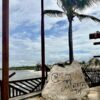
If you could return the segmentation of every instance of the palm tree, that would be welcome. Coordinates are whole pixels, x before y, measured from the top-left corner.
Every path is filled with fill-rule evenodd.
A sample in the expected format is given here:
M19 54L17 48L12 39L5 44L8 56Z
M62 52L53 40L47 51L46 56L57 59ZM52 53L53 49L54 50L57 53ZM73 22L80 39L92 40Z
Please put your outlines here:
M100 19L97 18L93 16L81 14L77 13L76 10L82 10L87 7L89 7L94 3L100 0L57 0L57 3L60 8L62 8L62 11L56 10L46 10L45 9L44 14L48 14L46 15L57 17L58 16L59 17L63 17L61 16L66 15L68 19L69 25L68 35L69 39L68 42L69 40L69 59L70 65L72 63L74 59L73 52L73 42L72 29L72 25L73 19L75 16L79 18L79 20L81 20L85 18L89 18L95 21L100 22Z

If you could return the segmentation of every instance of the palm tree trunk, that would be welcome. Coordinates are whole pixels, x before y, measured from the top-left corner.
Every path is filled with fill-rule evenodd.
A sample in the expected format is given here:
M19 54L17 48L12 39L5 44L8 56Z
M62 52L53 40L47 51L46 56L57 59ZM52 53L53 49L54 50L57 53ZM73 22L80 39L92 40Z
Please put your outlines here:
M69 23L69 28L68 33L69 41L68 39L69 43L69 61L70 65L74 60L73 51L73 40L72 29L72 25L73 17L68 17Z

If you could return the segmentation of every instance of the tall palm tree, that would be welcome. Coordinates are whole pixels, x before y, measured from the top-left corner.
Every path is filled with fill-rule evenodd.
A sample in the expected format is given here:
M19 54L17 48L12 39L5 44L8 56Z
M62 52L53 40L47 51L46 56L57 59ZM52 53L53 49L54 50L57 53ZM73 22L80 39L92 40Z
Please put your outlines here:
M74 59L73 52L73 42L72 29L72 25L73 19L75 16L79 18L81 20L85 18L89 18L95 21L100 22L100 19L97 18L93 16L81 14L77 13L76 10L82 10L87 7L89 7L94 3L100 0L57 0L57 3L60 8L62 8L62 11L56 10L46 10L45 9L44 14L48 14L46 15L57 17L58 16L59 17L63 17L61 16L66 15L68 19L69 25L68 35L69 39L69 59L70 65L72 63Z

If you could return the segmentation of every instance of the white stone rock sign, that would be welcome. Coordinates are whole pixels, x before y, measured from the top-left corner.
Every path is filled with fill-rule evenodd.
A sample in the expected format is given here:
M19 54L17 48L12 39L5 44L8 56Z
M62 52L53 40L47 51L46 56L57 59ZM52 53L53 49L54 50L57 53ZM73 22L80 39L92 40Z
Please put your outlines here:
M53 67L50 72L48 78L48 82L45 86L42 92L42 95L45 100L81 100L81 99L83 100L84 97L84 100L87 96L89 92L89 88L85 81L84 76L81 69L81 65L75 62L73 62L72 65L68 66L67 66L64 68L61 67L56 65L56 66Z

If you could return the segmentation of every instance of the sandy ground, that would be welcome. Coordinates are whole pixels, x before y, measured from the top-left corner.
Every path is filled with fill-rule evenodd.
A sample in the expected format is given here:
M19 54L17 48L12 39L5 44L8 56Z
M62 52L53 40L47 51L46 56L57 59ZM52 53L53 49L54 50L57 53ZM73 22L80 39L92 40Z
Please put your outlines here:
M89 98L89 100L100 100L100 86L92 88L90 88L90 92L88 96Z
M90 92L88 96L89 99L87 100L100 100L100 86L92 88L90 88ZM43 100L39 97L36 97L28 99L29 100Z
M38 97L33 97L35 98L26 99L29 100L42 100L42 98Z

